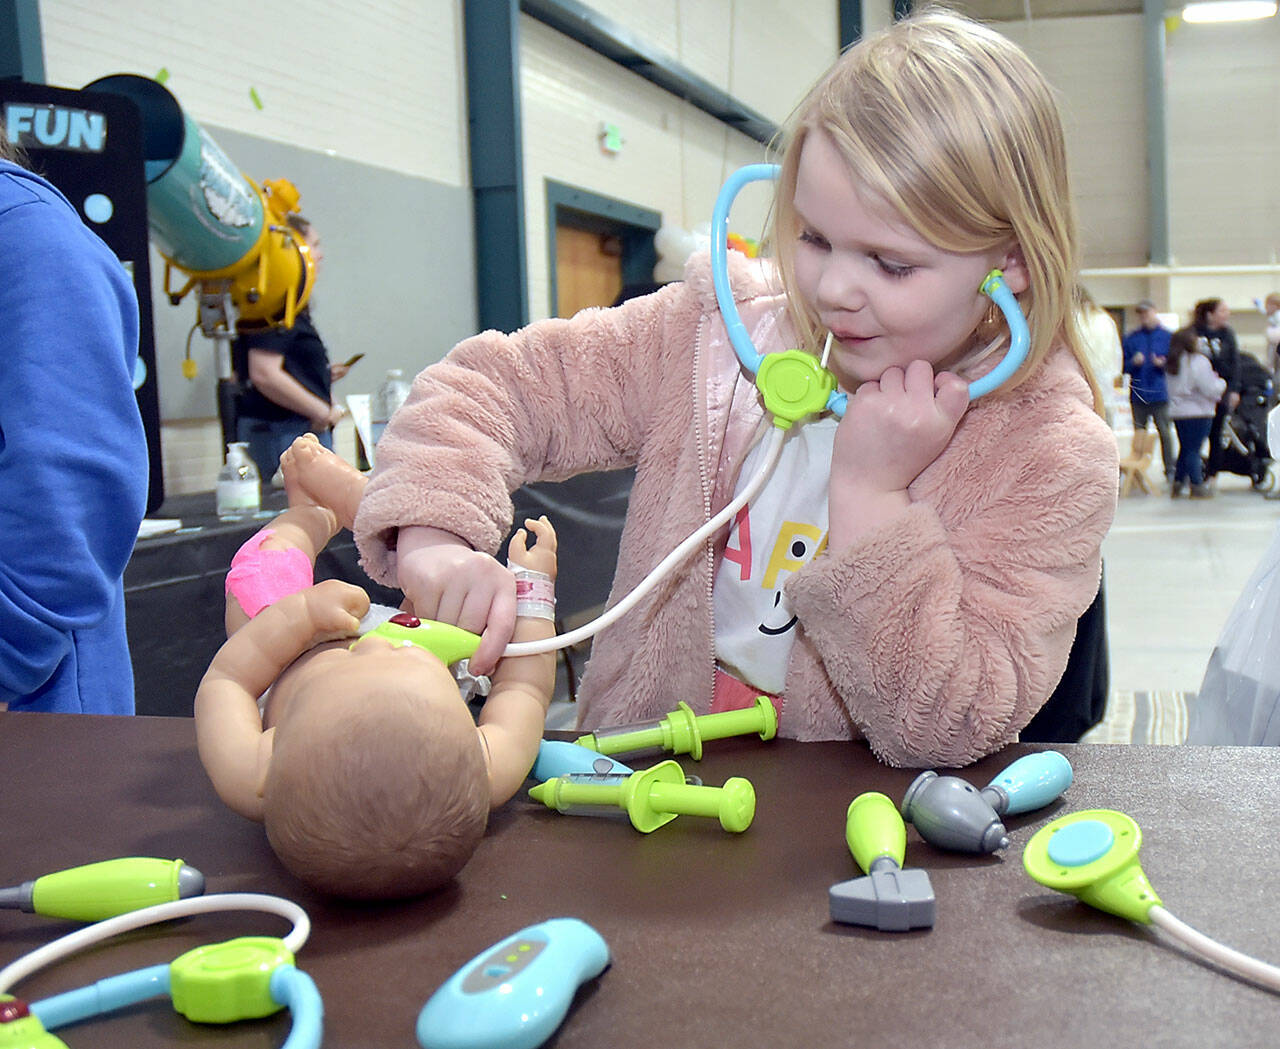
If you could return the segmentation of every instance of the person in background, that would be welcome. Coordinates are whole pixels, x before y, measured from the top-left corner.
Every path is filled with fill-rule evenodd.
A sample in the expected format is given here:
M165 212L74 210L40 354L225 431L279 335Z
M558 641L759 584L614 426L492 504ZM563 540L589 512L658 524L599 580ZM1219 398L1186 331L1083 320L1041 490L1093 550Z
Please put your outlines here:
M1202 476L1201 446L1210 432L1216 409L1227 387L1227 381L1215 373L1201 338L1194 327L1180 329L1171 335L1168 356L1165 367L1169 399L1169 411L1177 430L1179 449L1174 478L1170 491L1171 498L1179 498L1189 482L1191 498L1210 498L1213 492Z
M1145 431L1149 420L1154 422L1160 440L1162 460L1166 480L1173 485L1176 466L1176 451L1170 418L1165 370L1171 333L1160 324L1154 302L1144 298L1136 307L1139 325L1125 336L1123 343L1124 372L1130 376L1130 402L1135 433Z
M136 292L122 264L54 186L23 167L0 126L0 345L5 353L0 373L0 690L0 709L69 713L133 714L133 679L125 627L123 576L145 508L148 471L146 438L132 383L138 354L138 308Z
M1208 358L1214 372L1225 381L1225 395L1219 400L1212 419L1208 436L1209 446L1204 480L1211 481L1220 470L1223 451L1221 437L1226 416L1234 411L1240 400L1241 380L1238 345L1234 331L1227 324L1231 310L1221 298L1211 298L1197 302L1193 311L1193 326L1200 343L1200 349Z
M577 703L583 732L661 717L678 696L698 714L738 708L767 693L780 710L778 735L805 740L864 740L891 765L964 766L1016 740L1061 680L1080 616L1099 592L1101 545L1117 506L1118 454L1080 344L1077 239L1061 121L1052 89L1022 50L1000 34L952 12L924 10L849 47L794 112L775 193L772 261L728 251L729 282L748 332L763 355L798 346L827 363L849 400L842 419L826 413L762 445L772 424L727 338L706 254L693 256L684 280L619 306L535 323L514 334L480 333L422 372L386 431L354 528L364 567L378 581L399 583L419 614L483 633L471 668L483 674L507 647L517 611L515 579L493 556L512 519L510 491L525 481L635 465L637 471L611 594L616 602L676 546L741 493L775 450L782 459L736 519L596 639ZM970 403L967 384L1003 360L1011 342L1005 316L979 289L994 268L1020 302L1030 330L1029 356L1006 385Z
M1114 389L1122 368L1122 343L1116 323L1110 314L1098 305L1081 289L1082 303L1078 318L1082 347L1093 374L1094 381L1104 401L1105 415L1108 425L1115 427Z
M1265 300L1254 300L1266 319L1265 335L1267 346L1266 362L1274 377L1280 381L1280 292L1274 292L1267 295Z
M242 389L237 408L236 439L249 444L249 451L265 486L277 472L280 457L296 438L307 432L315 433L326 448L333 449L332 429L346 412L332 401L331 386L348 372L347 364L331 364L324 344L313 323L309 307L299 311L292 328L239 325L233 347L233 364ZM291 212L286 220L303 237L318 272L324 253L315 227L303 216Z

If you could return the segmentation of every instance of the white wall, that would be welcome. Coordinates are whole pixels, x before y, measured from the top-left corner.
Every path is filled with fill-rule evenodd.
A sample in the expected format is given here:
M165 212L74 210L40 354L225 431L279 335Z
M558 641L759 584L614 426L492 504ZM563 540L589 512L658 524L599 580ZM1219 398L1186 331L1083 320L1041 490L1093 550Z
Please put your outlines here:
M520 55L525 207L530 310L533 319L551 314L545 183L549 179L659 212L664 223L690 229L709 221L716 194L727 175L738 167L767 159L765 146L528 16L520 19ZM779 124L838 53L835 4L791 4L765 0L745 0L735 3L681 3L675 0L639 5L624 0L598 0L590 6L707 81ZM761 236L770 198L764 185L744 188L731 216L731 229L751 238ZM619 125L625 142L621 153L609 155L600 150L598 135L602 121Z
M198 0L130 0L126 3L103 3L98 0L39 0L47 82L76 89L107 73L132 72L150 76L168 70L167 86L196 121L457 186L467 184L465 114L460 13L456 0L387 0L354 6L319 0L264 3L259 0L224 0L213 6Z
M1173 225L1171 247L1176 260L1182 264L1273 263L1280 260L1280 16L1232 25L1174 24L1167 33L1168 75L1167 111L1170 146L1170 202Z
M1138 265L1146 262L1148 247L1148 179L1145 161L1146 111L1143 82L1142 16L1121 15L996 24L994 28L1023 47L1058 92L1066 136L1071 180L1080 224L1083 253L1086 266Z

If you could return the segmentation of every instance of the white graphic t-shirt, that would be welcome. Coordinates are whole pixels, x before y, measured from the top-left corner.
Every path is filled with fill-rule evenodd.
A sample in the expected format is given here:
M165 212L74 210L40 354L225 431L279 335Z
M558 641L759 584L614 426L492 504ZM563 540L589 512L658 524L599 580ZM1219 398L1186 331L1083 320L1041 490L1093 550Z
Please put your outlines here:
M796 621L781 590L788 575L807 564L826 547L828 526L828 490L833 441L838 419L827 416L792 428L786 436L778 465L757 497L740 511L732 525L724 555L716 571L713 593L717 660L726 671L751 687L777 695L784 689L788 656L794 639ZM738 492L753 478L763 454L763 442L750 452L738 479Z

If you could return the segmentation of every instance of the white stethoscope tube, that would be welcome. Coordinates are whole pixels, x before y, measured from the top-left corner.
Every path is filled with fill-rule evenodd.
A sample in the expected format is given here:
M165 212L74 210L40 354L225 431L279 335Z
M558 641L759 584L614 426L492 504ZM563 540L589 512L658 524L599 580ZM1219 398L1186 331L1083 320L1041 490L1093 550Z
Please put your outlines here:
M16 984L44 967L121 933L164 921L196 914L235 910L249 910L279 915L291 921L293 928L282 940L287 949L296 955L310 935L310 921L306 911L292 901L271 895L247 893L221 893L174 901L126 913L74 931L19 958L0 971L0 993L6 993Z
M683 541L649 572L642 581L617 603L596 619L570 632L544 640L512 643L504 650L503 657L530 655L549 652L569 647L593 636L627 613L689 554L727 523L759 492L777 464L786 432L775 426L769 426L770 432L765 438L764 453L760 468L740 493L718 513Z

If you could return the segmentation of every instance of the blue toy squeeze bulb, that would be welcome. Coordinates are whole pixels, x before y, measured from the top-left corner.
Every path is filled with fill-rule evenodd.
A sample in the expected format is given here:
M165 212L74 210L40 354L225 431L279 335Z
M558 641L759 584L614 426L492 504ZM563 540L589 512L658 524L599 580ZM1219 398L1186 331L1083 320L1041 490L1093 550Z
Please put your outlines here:
M578 918L555 918L523 929L471 959L431 996L419 1014L416 1031L422 1049L534 1049L549 1039L563 1021L580 985L602 973L611 961L607 945L597 931Z
M1025 756L1015 761L980 791L959 777L938 775L931 771L922 772L906 791L901 807L903 817L914 824L921 837L939 848L980 853L991 853L1008 847L1010 841L1001 817L1041 808L1058 798L1072 783L1072 770L1066 758L1056 751L1046 751Z

